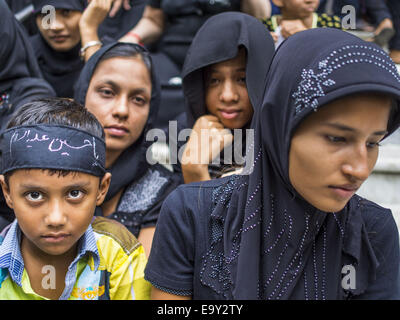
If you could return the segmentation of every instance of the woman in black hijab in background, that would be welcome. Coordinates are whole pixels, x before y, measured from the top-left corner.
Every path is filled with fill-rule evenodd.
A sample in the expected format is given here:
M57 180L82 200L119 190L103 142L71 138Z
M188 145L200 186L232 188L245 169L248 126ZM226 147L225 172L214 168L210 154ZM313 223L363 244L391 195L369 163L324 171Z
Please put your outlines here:
M51 97L55 95L53 88L43 79L32 49L27 36L23 28L14 17L4 0L0 0L0 10L1 14L0 25L0 37L1 41L0 50L0 130L5 128L9 119L13 113L15 111L24 104L37 98ZM1 193L0 200L0 228L11 222L14 218L14 214L7 206Z
M40 68L44 77L54 88L58 97L73 98L73 87L84 65L79 56L81 46L80 41L79 20L85 8L85 0L32 0L36 22L40 32L30 38ZM55 26L50 27L49 11L42 12L42 8L49 5L56 9L56 17Z
M313 29L296 34L284 42L277 51L272 62L261 107L256 108L251 127L255 130L254 163L246 175L229 177L212 181L181 186L165 200L158 222L151 253L144 277L155 286L153 298L161 297L178 298L165 292L199 299L399 299L399 234L391 211L353 194L371 172L377 159L379 140L395 131L400 126L400 78L395 65L383 50L343 31L331 29Z
M147 158L147 152L152 142L146 141L146 136L149 131L154 128L160 101L160 86L148 52L139 45L128 43L113 43L100 48L87 62L76 85L75 100L82 104L95 115L105 128L106 136L106 168L112 175L112 181L103 206L96 209L96 215L103 215L117 220L126 226L143 244L147 254L149 253L152 237L162 202L167 195L181 183L180 177L174 174L159 164L151 165ZM152 229L151 235L145 239L141 239L141 233L145 228L147 236ZM143 108L149 108L148 115L143 116ZM131 141L136 132L138 136L135 141ZM150 76L151 86L145 81ZM116 159L112 159L112 154L119 154Z
M187 127L192 128L195 136L191 136L182 159L182 170L186 183L219 177L223 174L238 168L237 159L233 155L232 144L225 148L231 159L224 159L222 149L216 150L215 155L221 153L221 163L214 164L190 163L190 154L206 155L205 146L201 144L199 140L201 130L219 130L213 135L215 140L226 135L229 142L234 129L248 129L253 115L253 107L258 105L262 96L263 86L274 51L274 44L272 38L262 24L255 18L249 15L237 12L228 12L213 16L201 27L194 38L187 55L183 69L183 87L186 111L185 115ZM239 150L239 154L244 153L246 136L244 131L241 142L244 148ZM181 115L179 125L184 126L184 119ZM220 31L225 30L222 37ZM210 157L212 148L209 147Z
M4 0L0 0L0 10L2 17L0 20L0 37L1 41L0 52L0 127L4 128L11 114L19 107L25 103L34 99L39 98L53 96L54 92L52 88L47 82L42 79L42 75L34 56L33 51L26 34L23 28L14 17Z

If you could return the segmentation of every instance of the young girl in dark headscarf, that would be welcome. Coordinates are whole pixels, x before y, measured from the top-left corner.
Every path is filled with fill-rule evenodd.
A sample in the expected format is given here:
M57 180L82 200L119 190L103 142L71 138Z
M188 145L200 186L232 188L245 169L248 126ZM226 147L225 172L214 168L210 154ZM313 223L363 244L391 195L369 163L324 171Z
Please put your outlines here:
M253 107L258 105L262 96L263 86L274 51L274 42L260 21L246 14L234 12L230 12L217 15L211 18L200 28L193 41L186 58L183 70L183 88L185 97L187 125L193 130L182 157L182 171L186 183L219 177L223 173L237 169L238 156L231 156L234 145L232 137L233 129L245 129L249 127L253 113ZM223 158L221 163L215 163L212 158L220 154L225 145L217 143L217 149L205 145L206 140L203 134L205 130L209 131L213 141L226 138L227 143L225 153L230 155L230 159ZM242 134L243 143L246 139L245 134ZM242 155L243 151L240 147L238 154ZM224 29L222 37L220 31ZM236 136L236 140L241 138Z
M141 241L147 253L150 249L152 237L162 201L180 182L179 176L173 174L161 165L151 165L147 156L151 142L146 141L146 134L154 127L160 102L160 87L148 52L139 45L128 43L113 43L103 47L94 54L86 64L76 85L75 100L85 105L87 109L95 115L103 126L106 134L106 168L112 175L112 181L103 206L96 209L96 215L103 215L121 222Z
M55 88L58 97L73 97L73 87L84 65L84 61L80 58L81 44L81 37L82 31L79 24L82 17L82 13L86 10L88 0L32 0L37 25L40 33L30 38L40 67L45 79ZM99 40L104 43L108 43L112 42L122 35L124 30L129 30L140 18L144 8L144 2L141 0L135 2L134 6L129 11L119 10L116 16L113 19L108 17L102 22L97 39L90 39L90 41ZM56 18L53 22L46 6L52 6L55 8ZM94 4L87 9L94 11Z
M182 296L195 299L399 299L399 233L391 211L354 194L371 172L377 159L379 141L393 133L400 125L400 78L394 64L383 50L343 31L331 29L313 29L293 35L279 47L271 65L261 106L256 108L251 127L256 135L253 147L254 161L246 174L200 183L181 186L165 200L159 219L150 258L144 276L155 286L153 298Z

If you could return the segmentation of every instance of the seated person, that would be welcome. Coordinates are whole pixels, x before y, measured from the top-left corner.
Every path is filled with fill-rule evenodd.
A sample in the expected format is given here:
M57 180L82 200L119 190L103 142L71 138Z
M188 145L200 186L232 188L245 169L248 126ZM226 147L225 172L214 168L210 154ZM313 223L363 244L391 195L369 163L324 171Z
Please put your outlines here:
M274 51L274 43L268 32L260 21L251 16L240 13L229 12L217 15L209 19L200 29L197 33L188 52L183 69L183 86L186 103L186 126L193 129L185 146L180 162L185 183L208 180L220 177L224 174L241 169L245 154L247 137L246 131L249 127L253 114L253 105L257 105L257 99L262 95L262 89L260 85L266 76ZM235 142L233 134L236 128ZM218 30L225 30L222 35ZM183 126L182 122L177 124Z
M80 29L80 22L85 23L92 23L85 21L88 16L99 15L98 8L99 5L97 0L92 0L88 7L85 0L32 0L34 8L34 13L39 33L30 38L41 70L45 78L54 88L58 97L73 97L73 87L84 65L84 61L80 57L81 49L87 45L94 45L97 39L97 44L113 42L113 39L118 39L124 29L127 30L134 26L141 16L144 8L143 0L137 1L130 11L121 10L117 12L115 18L106 17L111 8L112 0L109 0L109 5L101 18L101 25L98 38L87 40L87 36L86 30ZM50 11L42 12L43 8L49 5L55 8L56 19L52 20ZM126 25L122 25L124 20Z
M1 41L0 50L0 129L4 129L10 116L22 105L37 98L54 96L55 93L53 89L43 78L37 62L34 55L33 50L25 31L14 17L4 0L0 0L0 10L2 17L0 20L0 37Z
M164 202L157 225L150 257L145 270L145 278L153 284L152 299L279 300L383 300L400 298L400 260L399 233L392 211L357 195L357 191L370 175L378 158L380 141L394 133L400 127L400 77L394 64L384 50L342 30L323 28L300 32L288 38L277 50L273 58L259 105L255 107L251 126L255 136L249 168L243 174L179 186Z
M106 168L114 175L103 205L97 207L96 214L117 220L126 226L139 240L143 245L147 254L150 252L151 244L155 227L163 199L181 183L181 177L159 164L152 165L148 150L152 142L147 140L147 134L153 129L160 103L160 89L157 77L157 70L153 67L151 58L146 50L138 44L116 42L111 44L104 46L93 55L86 64L76 85L75 100L84 105L90 112L94 114L103 126L105 131L106 151Z
M102 204L110 184L111 174L106 172L104 132L99 121L82 106L69 99L52 98L39 100L24 105L13 117L4 133L1 146L2 154L2 171L0 182L7 203L15 212L16 220L2 232L0 250L0 300L33 300L49 299L72 300L102 299L120 300L149 299L150 285L143 277L143 271L147 260L143 248L134 236L122 225L114 221L99 217L94 218L95 207Z
M281 14L274 15L270 18L264 20L264 22L274 39L276 47L277 47L288 37L298 32L313 28L328 27L341 29L341 22L339 16L331 16L324 14L319 15L316 12L319 5L319 0L312 0L308 1L304 0L299 1L297 0L271 0L280 10Z

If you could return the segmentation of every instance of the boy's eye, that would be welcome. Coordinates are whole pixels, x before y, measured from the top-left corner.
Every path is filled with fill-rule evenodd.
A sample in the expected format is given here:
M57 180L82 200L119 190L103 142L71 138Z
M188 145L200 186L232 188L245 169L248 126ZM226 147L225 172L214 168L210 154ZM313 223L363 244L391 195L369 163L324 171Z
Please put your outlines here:
M83 192L79 190L72 190L68 193L68 197L72 199L79 199L83 197Z
M43 195L39 192L30 192L26 194L26 198L30 201L39 201L43 199Z

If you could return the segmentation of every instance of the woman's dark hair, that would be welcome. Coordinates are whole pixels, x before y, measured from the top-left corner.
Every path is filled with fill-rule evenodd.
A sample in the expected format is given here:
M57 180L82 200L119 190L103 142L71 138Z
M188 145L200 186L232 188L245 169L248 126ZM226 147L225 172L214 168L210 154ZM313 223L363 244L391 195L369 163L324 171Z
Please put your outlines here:
M92 113L91 113L83 106L72 99L64 98L46 98L33 101L26 104L16 111L8 122L7 129L18 126L42 124L65 125L70 126L85 131L94 136L103 139L105 138L105 134L101 124ZM46 169L50 175L57 174L60 176L65 176L71 173L71 171L61 170L50 170ZM9 171L4 175L7 186L13 171Z
M117 57L125 57L129 58L134 57L140 57L144 63L148 70L150 75L152 74L152 63L148 52L144 50L141 46L137 45L133 45L129 43L119 43L109 50L102 56L97 65L106 60Z
M65 125L73 127L87 132L99 138L104 139L105 136L104 131L100 123L93 114L89 112L86 108L72 99L64 98L45 98L33 101L26 104L16 111L8 122L7 129L17 126L26 125L44 124Z

